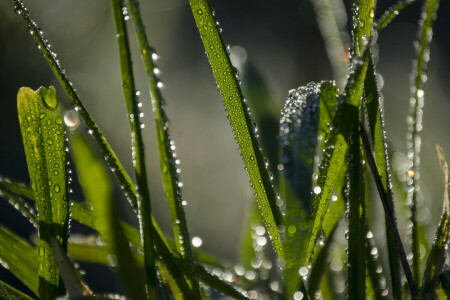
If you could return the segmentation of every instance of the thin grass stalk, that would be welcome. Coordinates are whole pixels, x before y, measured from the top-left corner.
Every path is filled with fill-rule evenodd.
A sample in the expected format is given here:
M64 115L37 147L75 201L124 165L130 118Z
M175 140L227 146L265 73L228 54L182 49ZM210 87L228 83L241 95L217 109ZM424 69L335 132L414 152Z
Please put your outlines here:
M121 163L96 124L84 106L72 83L67 76L58 59L56 53L50 50L50 45L47 39L43 36L43 32L29 14L27 9L21 0L12 0L15 6L15 12L23 17L29 29L29 31L37 44L39 49L43 55L64 90L68 96L72 104L88 128L88 132L92 135L101 151L103 156L120 185L135 211L137 209L136 190L130 177L126 172Z
M385 190L387 194L387 199L390 209L393 213L395 219L395 209L393 197L391 177L388 154L388 146L386 140L386 134L385 130L383 106L375 69L375 64L371 55L369 62L366 79L364 85L364 94L367 113L377 167L379 173ZM392 286L392 291L395 299L401 299L401 279L399 259L394 244L394 239L389 229L389 223L386 218L385 222L390 271Z
M409 289L414 300L417 296L417 289L413 277L405 252L397 227L393 213L390 209L387 198L386 192L384 189L382 181L377 168L376 163L371 151L370 146L369 139L365 130L363 124L360 124L360 132L362 143L367 160L376 184L377 189L386 215L389 222L389 228L393 236L397 252L407 280Z
M223 99L230 123L232 127L253 189L266 227L277 255L280 260L284 260L284 249L277 226L282 224L282 218L276 203L277 197L271 182L263 155L262 155L253 123L246 103L241 90L239 82L234 69L231 63L228 50L224 43L214 16L214 14L207 0L202 0L198 1L190 0L189 3L214 75L221 95Z
M413 63L413 79L411 83L410 114L407 119L408 128L407 139L407 152L409 167L407 174L411 177L407 182L407 203L410 203L411 207L412 237L413 272L416 284L421 283L420 256L420 247L417 214L418 205L417 200L420 187L420 161L421 139L420 133L422 129L422 120L424 101L424 93L423 86L427 79L426 71L427 67L427 63L430 57L430 51L429 46L431 42L433 33L432 28L436 15L439 4L439 0L426 0L424 3L418 29L418 41L414 43L417 54L417 58Z
M1 299L18 300L31 300L33 299L29 296L21 292L2 281L0 281L0 297Z
M150 46L147 37L145 27L142 20L138 0L128 0L128 4L133 22L136 29L135 31L141 55L147 75L154 114L154 118L160 163L161 173L166 197L169 204L172 220L174 235L177 249L185 261L185 267L193 273L194 267L194 261L186 219L182 201L180 184L177 171L176 160L172 151L173 145L169 135L168 120L164 108L164 102L160 88L160 82L157 75L158 69L156 68L154 60L157 56ZM201 293L198 284L195 280L191 280L194 291L198 297Z
M379 33L380 32L390 24L403 9L416 1L417 0L399 0L398 2L391 7L386 10L382 15L375 23L375 28L378 32Z
M9 191L7 187L0 182L0 196L2 196L9 201L10 204L14 206L19 212L21 212L24 217L36 228L38 227L38 223L37 216L35 210L31 207L24 201L21 198L10 191Z
M140 231L144 255L144 266L146 294L149 299L156 299L157 295L157 282L155 258L154 247L154 236L153 227L151 221L151 206L150 193L147 181L147 175L145 163L145 153L140 121L138 103L136 92L127 32L125 24L125 18L129 18L126 13L127 9L122 0L111 0L111 6L116 30L116 34L119 50L120 63L123 91L128 114L132 140L133 163L136 177L137 208Z

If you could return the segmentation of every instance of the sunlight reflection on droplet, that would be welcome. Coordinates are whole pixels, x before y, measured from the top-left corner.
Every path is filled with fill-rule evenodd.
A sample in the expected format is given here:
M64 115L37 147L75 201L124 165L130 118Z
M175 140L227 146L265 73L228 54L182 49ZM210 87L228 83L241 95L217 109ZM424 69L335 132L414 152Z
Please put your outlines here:
M79 126L80 122L79 116L77 112L74 110L70 110L66 112L64 116L64 122L67 127L72 130L74 130Z
M203 242L201 238L196 236L192 238L192 245L196 248L202 247L201 246Z

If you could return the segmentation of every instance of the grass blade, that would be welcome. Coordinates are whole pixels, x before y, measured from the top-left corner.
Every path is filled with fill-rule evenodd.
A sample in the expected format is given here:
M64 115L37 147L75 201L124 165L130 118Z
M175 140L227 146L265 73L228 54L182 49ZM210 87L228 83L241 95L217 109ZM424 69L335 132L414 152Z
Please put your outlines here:
M449 186L449 178L448 165L442 148L438 145L435 146L438 154L439 163L442 171L444 189L443 204L443 209L440 221L436 233L436 237L427 260L426 268L424 273L422 286L421 295L425 297L432 297L433 294L439 283L439 277L443 269L445 262L447 249L449 241L450 223L450 206L449 199L450 195Z
M77 272L71 261L67 255L65 251L56 239L51 238L51 243L55 259L60 271L60 275L64 283L64 285L67 290L69 296L75 297L85 295L92 295L92 292L86 284L82 281Z
M415 0L398 0L396 4L386 10L382 15L375 23L375 27L378 32L378 33L388 26L395 18L399 13L401 11L406 7L415 2Z
M371 0L361 0L359 4L359 9L354 11L354 27L353 31L354 45L352 51L354 55L350 64L350 76L347 84L344 90L343 101L339 106L333 121L332 128L328 137L325 142L323 157L319 170L316 193L313 193L311 203L312 209L312 213L310 217L310 231L304 256L302 265L307 265L312 257L317 237L321 231L323 219L327 210L329 201L335 188L338 176L344 163L346 153L348 148L348 144L352 125L359 117L359 110L368 61L368 45L372 23L374 2Z
M154 118L161 172L165 193L171 213L174 235L177 249L183 259L184 267L192 272L194 268L194 262L184 209L181 191L181 185L177 171L176 159L172 150L173 144L169 136L168 119L164 109L164 102L160 88L161 84L157 76L158 72L155 65L153 57L157 57L156 53L150 47L140 13L139 4L138 0L128 0L128 6L130 9L131 16L136 29L135 31L141 55L147 75L154 114ZM190 280L197 298L200 296L200 290L198 284L195 280Z
M5 267L20 280L36 295L38 295L39 279L37 275L38 269L37 253L35 248L27 242L2 226L0 226L0 258L3 263L1 264Z
M299 268L302 267L303 253L299 252L307 235L308 216L311 212L311 192L313 185L314 158L316 154L319 132L326 136L330 114L338 104L336 98L338 90L333 83L327 82L310 83L306 86L291 91L283 108L280 129L280 141L282 152L283 173L285 180L286 198L284 223L287 229L285 247L286 256L285 273L285 288L289 298L296 292L300 283Z
M346 20L347 16L343 1L337 0L311 0L320 32L324 41L325 49L333 71L334 79L338 82L338 86L342 88L345 84L345 81L348 70L348 62L346 50L346 47L343 42L341 37L344 32L345 34L345 23L341 20Z
M366 295L365 279L366 271L366 252L362 250L366 247L366 240L365 197L365 166L362 161L360 137L359 137L358 123L354 122L351 134L351 141L348 153L348 160L349 164L346 176L347 185L344 194L345 195L348 209L348 293L349 299L365 299Z
M68 197L66 159L64 130L59 112L56 92L53 87L48 89L41 87L37 92L27 88L20 88L18 95L18 108L19 120L31 182L36 198L36 204L38 213L39 235L39 267L38 271L39 277L39 297L44 298L53 298L63 294L64 290L54 258L50 240L52 236L62 244L63 248L67 248L69 212Z
M2 281L0 281L0 298L2 299L15 300L32 300L32 298L25 294L19 291L7 284Z
M2 196L8 200L10 204L14 206L17 210L21 212L24 217L36 228L38 227L38 223L37 216L35 210L31 207L18 196L8 190L6 186L0 183L0 196Z
M190 0L189 3L215 77L232 127L246 168L265 224L275 250L279 259L284 261L284 251L277 226L281 224L282 220L276 202L276 195L266 168L264 158L260 150L254 127L240 88L235 72L231 64L229 56L218 28L208 1L204 0L198 1Z
M397 227L393 213L390 209L387 198L386 191L385 191L379 174L377 168L376 163L371 151L368 137L366 132L362 124L360 124L360 130L361 138L364 149L368 163L376 184L385 213L386 217L389 222L389 229L392 234L396 248L398 256L402 265L408 284L411 294L413 298L417 297L417 291L416 286L413 279L412 273L407 260L405 252Z
M384 189L387 193L387 202L395 218L395 208L393 200L392 184L389 164L388 151L384 122L384 113L382 109L383 106L378 86L373 58L372 56L369 61L366 79L364 85L364 96L370 129L377 168L381 178ZM390 271L393 293L395 299L401 299L401 279L399 259L395 248L394 239L389 229L389 223L387 219L385 220L386 228L387 244L389 256Z
M139 116L139 111L131 60L131 55L129 47L128 36L125 24L127 10L123 0L111 0L111 7L115 25L119 51L120 65L123 91L127 110L129 117L129 124L132 136L133 162L137 186L136 185L137 201L137 210L143 248L145 265L144 269L146 290L148 299L153 299L157 297L157 282L155 258L153 240L154 232L151 220L151 207L150 192L148 187L144 147L141 128L141 124Z
M432 28L436 15L439 4L439 0L426 0L424 4L421 17L419 21L418 38L416 45L417 59L413 64L413 79L411 83L410 114L407 119L408 127L407 144L408 160L410 168L407 173L411 178L407 182L407 203L411 203L412 240L413 268L415 282L417 284L421 281L420 260L420 247L418 234L416 213L418 208L417 197L420 182L419 177L421 139L420 133L422 129L422 120L424 100L424 95L423 86L426 81L426 71L430 53L429 48L432 38L433 33Z
M383 273L383 269L378 260L379 254L378 248L376 247L372 232L368 229L366 237L366 242L367 271L368 275L371 285L371 290L367 293L369 297L372 292L372 298L378 300L385 299L388 294L388 289L386 289L386 283L386 279ZM385 284L381 285L383 281Z
M75 90L72 83L68 78L60 63L56 58L56 53L50 50L49 43L44 37L42 31L28 13L28 9L26 8L21 0L13 0L15 7L15 11L22 16L26 23L32 36L37 44L39 49L43 55L64 90L85 124L88 128L88 132L92 135L101 151L103 156L107 162L112 172L115 176L135 211L137 209L136 190L132 181L120 162L112 149L94 121L84 106Z

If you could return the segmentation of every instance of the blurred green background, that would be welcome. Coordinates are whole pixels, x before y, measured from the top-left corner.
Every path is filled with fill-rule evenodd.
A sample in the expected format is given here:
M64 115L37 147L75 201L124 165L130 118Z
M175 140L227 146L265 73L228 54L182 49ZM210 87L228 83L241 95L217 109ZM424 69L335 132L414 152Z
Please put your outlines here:
M188 203L186 210L191 236L200 236L203 240L203 249L232 262L238 259L238 246L245 217L252 201L250 186L219 94L201 42L186 0L141 0L142 13L151 44L161 56L157 63L161 73L167 113L171 121L170 129L181 164L184 198ZM74 0L25 1L31 15L41 27L86 106L128 171L132 173L130 138L121 87L116 40L108 1ZM224 39L232 46L238 45L245 49L248 61L259 71L269 87L274 107L279 111L282 107L289 90L316 81L333 79L333 74L317 24L311 2L304 0L258 0L211 1L223 31ZM28 183L27 169L17 117L16 94L21 86L37 87L54 85L64 103L69 103L65 95L27 30L23 19L14 13L12 1L2 0L0 6L0 175L16 181ZM441 209L442 195L441 178L434 147L438 142L450 158L450 77L450 5L448 1L442 1L435 27L426 86L422 137L421 174L424 205L423 216L436 225ZM394 165L402 176L406 147L406 119L410 97L409 86L414 51L412 44L416 36L418 18L422 0L407 8L378 38L378 71L384 79L385 120L388 140L396 153ZM134 35L130 32L137 86L143 106L148 170L154 215L166 233L171 234L170 218L163 192L153 126L152 114L145 73L140 60ZM0 202L0 223L28 238L33 230L3 198ZM395 2L379 1L376 17ZM12 278L3 268L0 272L0 278ZM74 198L83 199L75 184ZM99 285L98 290L110 291L107 284ZM85 230L72 222L73 231ZM89 275L93 266L83 266ZM123 199L116 186L116 198ZM347 16L351 3L346 1Z

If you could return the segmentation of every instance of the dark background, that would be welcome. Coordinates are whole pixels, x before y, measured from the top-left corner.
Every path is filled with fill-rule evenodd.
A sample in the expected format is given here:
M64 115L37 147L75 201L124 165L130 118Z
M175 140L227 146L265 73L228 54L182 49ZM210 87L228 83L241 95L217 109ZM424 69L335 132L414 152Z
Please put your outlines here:
M161 70L168 115L171 121L171 131L181 163L184 197L188 202L186 209L191 236L202 236L204 249L232 262L237 260L239 238L252 193L207 60L187 0L152 0L140 2L150 41L161 57L157 64ZM31 15L43 30L78 91L85 105L130 173L132 169L129 132L121 88L115 35L108 1L74 0L25 1ZM224 39L233 46L238 45L246 49L249 61L257 68L267 82L276 105L281 108L289 90L313 81L334 79L311 4L306 0L261 1L228 0L211 2L223 30ZM21 86L37 87L55 85L63 102L68 103L67 99L29 33L22 18L14 13L12 1L1 0L0 8L0 175L19 182L29 183L16 109L16 94ZM425 86L424 128L422 134L421 176L425 205L425 217L436 225L441 209L442 194L441 177L434 148L438 142L450 157L449 127L450 95L449 75L450 65L450 6L448 1L442 1L435 27L427 82ZM409 85L414 53L412 43L416 37L418 16L423 2L418 1L402 11L397 18L378 38L379 51L378 70L383 77L387 136L396 155L394 165L401 169L406 149L406 119L410 94ZM161 184L150 102L148 97L146 77L138 55L134 34L129 34L134 53L135 76L144 106L146 128L144 129L152 204L155 216L165 231L170 234L170 219ZM0 223L27 238L33 234L33 229L4 199L0 199ZM111 276L108 272L90 265L83 265L89 281L95 281L96 274ZM94 283L97 291L113 291L117 289L106 281ZM22 285L1 267L0 277L18 287ZM379 1L376 17L395 2ZM79 225L73 224L73 231L84 231ZM82 199L75 183L75 198ZM347 14L351 4L346 0ZM116 199L123 199L117 190ZM400 218L399 223L403 226L406 221Z

